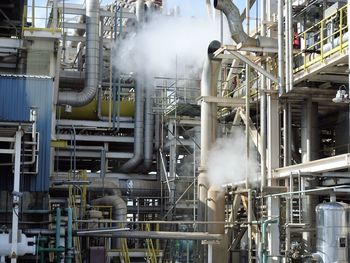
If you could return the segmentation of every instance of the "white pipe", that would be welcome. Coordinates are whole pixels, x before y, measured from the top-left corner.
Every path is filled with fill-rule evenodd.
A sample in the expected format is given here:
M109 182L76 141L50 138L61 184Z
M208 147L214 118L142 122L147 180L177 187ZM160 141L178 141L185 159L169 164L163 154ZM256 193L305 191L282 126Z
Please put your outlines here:
M18 130L16 133L15 138L15 158L14 177L13 198L13 202L12 225L12 234L11 251L11 255L16 255L15 257L11 257L11 263L15 263L17 262L18 244L18 222L19 204L20 178L21 156L21 154L22 130Z
M206 169L207 158L210 147L215 140L215 134L213 129L216 123L216 104L203 101L201 103L201 152L200 173L198 177L198 197L199 201L198 208L198 220L203 221L207 218L205 214L207 199L208 181ZM218 76L219 76L221 63L221 59L214 59L213 56L214 52L221 47L221 43L218 41L212 41L208 48L207 58L204 65L201 84L201 96L216 96ZM204 231L204 226L200 226L200 230Z
M5 262L5 258L6 256L12 259L11 262L16 262L18 256L23 256L26 254L30 254L35 255L36 253L36 244L35 246L36 241L35 238L29 238L25 235L24 234L20 234L20 240L17 244L16 258L11 258L12 253L12 247L13 241L12 239L12 244L10 243L11 237L12 236L8 233L1 233L0 236L0 256L1 260L0 262ZM18 233L15 234L18 235Z
M289 16L291 15L290 12L288 2L288 0L286 0L285 5L286 12L285 21L285 65L285 70L286 76L288 75L290 71L289 68L289 51L290 51L288 47L289 47L289 28L290 30L289 23L290 21ZM290 81L289 77L286 77L285 80L285 91L288 93L290 90L289 85L289 81ZM281 1L280 0L277 4L282 5ZM278 27L278 34L280 34L280 30ZM279 20L281 15L282 14L279 14ZM279 52L278 56L280 56L280 49ZM280 35L279 37L279 42L280 40ZM279 23L281 22L283 21L279 21Z
M266 91L265 93L266 87L266 78L262 73L261 77L261 81L260 102L260 137L261 153L260 151L261 159L260 163L261 183L261 189L263 189L266 185L266 134L267 130L266 121ZM265 37L266 35L266 2L267 1L263 0L261 2L261 36ZM266 69L266 62L262 62L262 67L265 71Z
M285 92L285 86L284 81L285 77L284 72L284 68L283 49L284 51L283 42L284 44L283 37L283 5L282 1L278 1L278 67L279 87L279 91L280 95Z

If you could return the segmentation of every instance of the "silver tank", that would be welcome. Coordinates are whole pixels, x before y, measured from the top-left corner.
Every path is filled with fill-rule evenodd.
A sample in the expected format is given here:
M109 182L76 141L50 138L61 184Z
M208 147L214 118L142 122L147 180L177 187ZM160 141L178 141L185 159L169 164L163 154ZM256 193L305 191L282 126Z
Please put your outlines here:
M350 262L349 243L350 227L349 223L350 207L348 204L340 202L332 202L320 204L316 207L316 218L317 238L317 242L316 246L317 250L316 254L319 262L328 263L334 263L336 262L341 263Z

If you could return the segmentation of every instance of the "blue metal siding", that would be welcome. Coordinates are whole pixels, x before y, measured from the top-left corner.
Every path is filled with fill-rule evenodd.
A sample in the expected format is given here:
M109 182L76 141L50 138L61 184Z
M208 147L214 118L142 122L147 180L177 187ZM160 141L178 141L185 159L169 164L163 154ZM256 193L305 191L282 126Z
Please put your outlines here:
M49 185L50 161L51 123L52 125L52 109L53 91L54 87L52 78L29 77L21 76L0 76L0 121L29 121L30 109L32 107L38 107L37 120L37 130L39 133L40 138L39 149L39 170L37 175L26 175L26 178L23 178L23 191L48 191ZM2 183L0 177L0 188L4 188L4 184Z

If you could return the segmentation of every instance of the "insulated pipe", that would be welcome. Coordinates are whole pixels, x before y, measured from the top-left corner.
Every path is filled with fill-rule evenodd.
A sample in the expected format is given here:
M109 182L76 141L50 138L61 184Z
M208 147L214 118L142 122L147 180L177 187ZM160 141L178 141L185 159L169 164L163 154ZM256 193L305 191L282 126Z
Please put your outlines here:
M115 195L111 196L107 196L97 199L94 200L90 203L93 205L101 205L112 206L112 219L117 221L121 221L125 222L127 218L127 207L125 202L120 195ZM119 242L117 242L113 245L117 248L121 247L120 246ZM124 227L121 225L117 226L120 227Z
M143 0L137 0L135 5L136 7L136 18L138 23L140 24L144 22L145 16L145 1Z
M214 0L214 7L219 10L223 12L227 18L232 39L238 44L241 43L245 43L249 46L257 46L257 40L251 37L244 31L241 19L239 10L235 4L230 0Z
M99 51L99 16L100 18L99 10L100 12L99 0L86 0L86 58L85 81L85 86L83 90L79 92L60 92L58 98L58 105L69 105L77 107L82 106L87 104L95 97L97 89L98 83L98 73Z
M143 88L142 84L136 84L135 87L135 112L134 135L135 140L134 143L134 153L133 157L126 162L120 169L123 172L129 172L136 168L141 162L143 158L144 139L144 135L143 131L144 127L144 122L143 118L144 114L144 107ZM141 81L136 82L141 83Z
M147 172L150 168L152 164L153 160L153 145L154 129L154 125L153 104L153 100L152 95L153 93L150 87L148 87L145 92L146 95L145 104L144 129L144 155L143 170Z
M281 95L285 92L286 92L285 88L285 84L284 65L283 53L284 48L283 45L284 41L283 36L284 35L283 28L283 5L282 1L278 1L278 68L279 88L279 94Z
M232 39L238 44L241 44L241 47L255 47L276 48L277 50L278 44L276 39L267 37L259 36L255 39L251 37L244 31L239 10L235 4L230 0L214 0L214 7L219 10L223 12L227 18Z
M200 173L198 177L198 199L199 201L197 213L197 219L200 221L205 221L206 219L207 198L208 184L208 177L206 169L207 158L211 145L215 142L216 134L217 104L205 101L201 101L201 152ZM214 52L218 50L222 45L219 41L214 40L210 44L207 51L207 58L204 64L201 81L201 96L206 97L206 96L213 97L217 97L217 84L221 66L222 59L214 58ZM205 262L206 259L204 249L201 249L200 254L200 261ZM205 225L199 225L199 231L205 231Z

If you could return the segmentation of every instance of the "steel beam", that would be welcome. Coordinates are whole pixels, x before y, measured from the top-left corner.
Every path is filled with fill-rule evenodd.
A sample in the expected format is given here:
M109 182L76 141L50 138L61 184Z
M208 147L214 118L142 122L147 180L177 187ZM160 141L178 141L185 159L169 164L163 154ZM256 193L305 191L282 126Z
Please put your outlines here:
M295 172L306 173L320 173L333 171L350 168L350 154L344 154L308 162L300 164L294 165L289 166L276 169L273 170L273 178L284 178L289 177L291 173L297 173Z

